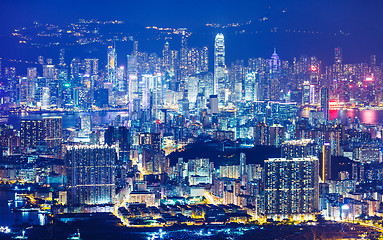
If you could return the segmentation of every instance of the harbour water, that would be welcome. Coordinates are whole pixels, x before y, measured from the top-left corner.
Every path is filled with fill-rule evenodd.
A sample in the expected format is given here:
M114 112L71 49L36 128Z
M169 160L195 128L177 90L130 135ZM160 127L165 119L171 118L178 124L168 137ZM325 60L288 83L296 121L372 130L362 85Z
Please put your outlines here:
M81 116L87 115L91 115L92 120L92 124L97 125L108 124L112 121L119 115L122 117L128 116L128 112L124 111L108 111L104 112L93 112L89 113L85 112L76 112L72 114L64 113L36 113L14 114L10 114L8 119L5 123L11 124L18 128L20 127L20 119L41 119L45 117L50 117L61 116L63 119L63 129L74 127L79 124L79 120Z
M123 118L128 116L128 112L124 111L108 111L104 112L90 112L92 113L80 112L82 113L77 112L72 114L62 113L37 113L15 114L11 114L5 123L11 124L18 128L20 127L20 119L41 119L44 117L61 116L63 119L63 129L74 127L79 123L79 118L85 115L90 114L92 118L92 124L97 125L106 125L110 123L119 115ZM383 110L375 110L365 109L361 110L357 109L335 109L330 111L330 120L339 119L342 123L346 123L347 118L351 118L353 122L356 116L361 123L368 124L383 124ZM310 112L306 110L302 110L298 115L304 117L308 117L309 113Z
M374 124L379 125L383 124L383 110L379 110L365 109L361 110L357 109L330 109L329 114L329 118L330 120L339 119L342 123L346 123L348 118L350 118L353 122L357 117L360 122L360 123L367 124ZM302 110L299 115L303 117L308 117L310 111L306 110Z
M2 189L0 192L0 226L28 225L46 225L46 219L45 215L37 212L16 212L12 211L12 207L23 207L26 202L20 198L16 198L16 192L11 190L6 190Z

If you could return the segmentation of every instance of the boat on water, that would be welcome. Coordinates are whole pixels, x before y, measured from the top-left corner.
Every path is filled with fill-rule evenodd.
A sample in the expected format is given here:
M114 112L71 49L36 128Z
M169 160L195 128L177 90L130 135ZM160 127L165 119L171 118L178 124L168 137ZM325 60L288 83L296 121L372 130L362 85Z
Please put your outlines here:
M77 233L75 233L66 239L71 240L80 240L81 239L80 236L80 232L78 228Z
M28 239L27 235L26 237L25 234L25 230L22 230L21 234L18 234L14 236L12 236L12 239Z
M40 210L40 208L36 208L20 207L13 207L11 210L14 212L36 212Z
M7 123L8 121L9 116L5 115L0 115L0 123Z

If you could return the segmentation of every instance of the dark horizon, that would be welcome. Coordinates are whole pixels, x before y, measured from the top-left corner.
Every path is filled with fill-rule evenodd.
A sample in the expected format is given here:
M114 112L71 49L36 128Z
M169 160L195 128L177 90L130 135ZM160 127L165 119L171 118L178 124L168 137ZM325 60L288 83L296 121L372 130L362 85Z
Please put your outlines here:
M214 39L213 31L222 31L226 33L226 29L214 29L209 38L198 36L206 23L228 24L237 22L243 24L251 20L254 24L245 26L239 29L271 29L275 27L281 30L295 30L320 32L324 34L318 37L314 36L285 34L265 34L258 36L254 35L241 37L227 35L228 43L228 64L238 59L246 59L250 57L270 57L275 46L281 58L289 61L301 55L316 56L328 65L333 63L333 49L338 46L344 49L344 59L346 63L368 62L370 55L377 54L377 62L383 61L383 30L378 23L383 22L383 1L338 1L334 2L328 0L316 2L296 1L288 3L280 0L272 1L197 1L190 4L184 1L179 2L174 0L158 2L150 1L143 3L139 1L111 1L107 3L99 1L91 1L87 0L78 2L72 0L55 2L43 0L32 2L19 0L15 1L5 0L0 3L0 58L14 58L18 55L19 47L10 47L8 36L16 28L30 25L35 21L60 25L67 25L80 19L117 20L123 20L129 25L139 29L149 26L170 27L186 27L197 35L192 35L191 43L197 46L207 45L211 47ZM268 19L260 24L258 20L265 17ZM50 57L55 58L59 55L57 51L56 56L52 52ZM325 37L336 33L337 37ZM149 52L150 49L140 49ZM40 54L33 54L34 58ZM31 56L28 60L34 60Z

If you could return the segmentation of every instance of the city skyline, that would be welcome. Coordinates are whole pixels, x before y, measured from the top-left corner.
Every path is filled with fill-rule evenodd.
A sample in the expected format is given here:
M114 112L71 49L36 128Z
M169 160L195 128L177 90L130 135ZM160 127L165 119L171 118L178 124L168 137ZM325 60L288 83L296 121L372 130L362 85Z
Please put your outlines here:
M360 2L303 1L287 2L279 0L255 1L164 2L106 2L88 1L50 2L43 0L34 3L4 0L0 4L0 33L0 213L0 239L178 239L333 239L353 238L380 239L383 235L383 76L383 32L379 26L383 4L376 1Z

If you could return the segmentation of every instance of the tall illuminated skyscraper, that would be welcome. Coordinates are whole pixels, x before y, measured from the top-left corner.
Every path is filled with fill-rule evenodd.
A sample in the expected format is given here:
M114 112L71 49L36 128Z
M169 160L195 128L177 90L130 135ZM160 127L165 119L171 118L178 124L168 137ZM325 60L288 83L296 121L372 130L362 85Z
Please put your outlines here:
M115 165L117 154L115 146L97 145L78 145L76 146L69 146L64 159L67 169L68 203L72 205L86 204L90 205L103 204L109 204L113 203L113 199L115 192Z
M222 33L218 33L215 38L214 62L214 95L218 95L219 102L223 102L224 101L225 79L225 46L224 37Z
M329 143L324 143L322 149L321 169L321 178L323 182L326 182L327 180L331 180L331 144Z
M27 99L30 105L33 101L34 103L35 98L36 82L35 82L37 75L37 70L34 66L34 68L28 68L27 71Z
M281 62L276 52L276 49L274 49L274 52L271 57L270 62L270 99L273 100L281 100L279 99L280 91L280 82L281 66Z
M117 54L115 49L115 45L113 42L113 45L108 47L108 62L107 66L108 74L108 82L112 83L115 88L117 85Z
M164 70L168 70L167 71L170 69L170 65L171 59L170 61L171 56L170 55L169 42L166 42L163 49L162 54L162 63Z
M326 87L322 87L320 91L320 101L321 111L323 112L325 121L325 124L327 124L329 120L329 89Z

